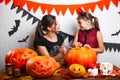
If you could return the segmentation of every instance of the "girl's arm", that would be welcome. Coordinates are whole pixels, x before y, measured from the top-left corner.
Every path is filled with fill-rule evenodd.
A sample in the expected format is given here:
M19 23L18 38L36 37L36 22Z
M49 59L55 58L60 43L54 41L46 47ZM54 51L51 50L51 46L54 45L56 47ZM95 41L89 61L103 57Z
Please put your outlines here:
M83 45L79 42L78 41L78 36L79 30L77 30L75 35L74 38L72 45L73 47L77 46L81 46Z
M104 51L104 47L102 34L99 30L97 33L98 46L98 48L92 48L98 53L103 53Z

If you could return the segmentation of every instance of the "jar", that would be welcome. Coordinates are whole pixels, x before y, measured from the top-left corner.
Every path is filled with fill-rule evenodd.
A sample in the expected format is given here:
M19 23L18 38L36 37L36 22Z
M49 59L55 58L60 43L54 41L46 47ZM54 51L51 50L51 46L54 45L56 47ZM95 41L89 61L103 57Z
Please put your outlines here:
M14 69L14 76L20 76L20 70L21 69L18 68Z
M11 76L15 75L14 74L14 64L12 63L7 63L6 66L6 75Z

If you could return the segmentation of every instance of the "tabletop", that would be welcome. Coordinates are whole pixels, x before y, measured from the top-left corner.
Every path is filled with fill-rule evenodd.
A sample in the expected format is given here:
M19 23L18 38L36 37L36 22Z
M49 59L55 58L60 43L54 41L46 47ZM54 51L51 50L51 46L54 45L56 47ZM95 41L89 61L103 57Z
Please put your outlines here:
M38 78L40 79L36 78L35 78L27 74L25 71L21 72L20 76L7 76L5 72L5 70L2 72L0 72L0 80L120 80L120 75L118 75L110 76L112 75L106 76L101 75L100 71L97 76L90 76L86 78L82 77L76 77L69 75L68 68L69 67L64 66L62 67L58 70L62 70L62 73L59 75L53 75L49 77L43 78ZM116 69L120 70L120 68L119 68L115 66L114 65L114 69Z

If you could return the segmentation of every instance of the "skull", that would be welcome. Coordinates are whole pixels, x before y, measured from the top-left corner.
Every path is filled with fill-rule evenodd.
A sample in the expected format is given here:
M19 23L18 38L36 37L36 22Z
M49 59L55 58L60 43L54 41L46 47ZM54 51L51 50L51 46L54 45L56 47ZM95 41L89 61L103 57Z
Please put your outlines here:
M111 73L113 69L113 65L111 63L103 62L101 63L100 64L100 71L102 74L103 75L110 75L110 73Z

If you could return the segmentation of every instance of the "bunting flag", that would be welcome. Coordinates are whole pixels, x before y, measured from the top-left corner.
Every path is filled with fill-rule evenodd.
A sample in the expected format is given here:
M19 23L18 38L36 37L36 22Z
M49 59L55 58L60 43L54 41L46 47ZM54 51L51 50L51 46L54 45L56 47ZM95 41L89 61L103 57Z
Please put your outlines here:
M67 5L61 4L63 5L56 4L52 4L44 3L36 2L25 0L13 0L13 3L14 3L14 7L20 6L19 7L21 10L26 3L28 10L29 11L31 11L32 8L35 13L39 7L40 7L43 14L44 14L46 10L49 15L53 9L54 8L56 12L57 15L59 15L61 11L62 15L64 15L65 14L67 9L69 10L72 15L73 15L75 11L79 8L84 8L85 12L86 11L92 10L91 11L93 14L96 7L97 5L98 7L101 11L102 11L104 7L108 10L111 2L112 2L117 8L120 0L101 0L96 2L92 2L81 4L73 4ZM6 6L10 1L12 1L12 0L4 0L0 0L0 4L1 3L4 1L5 1Z
M40 21L39 19L28 12L26 10L22 9L21 9L18 7L16 11L16 13L18 13L22 11L23 11L22 16L22 18L26 16L27 16L27 17L26 21L31 20L29 19L33 18L32 24L33 24ZM11 10L15 8L14 5L14 3L11 7Z
M70 43L74 38L74 36L61 31L59 31L58 34L62 35L62 36L64 40L68 37L68 42Z
M114 53L117 49L119 53L120 49L120 44L114 43L112 43L104 42L105 50L107 51L108 49L111 53L112 48L114 51Z

